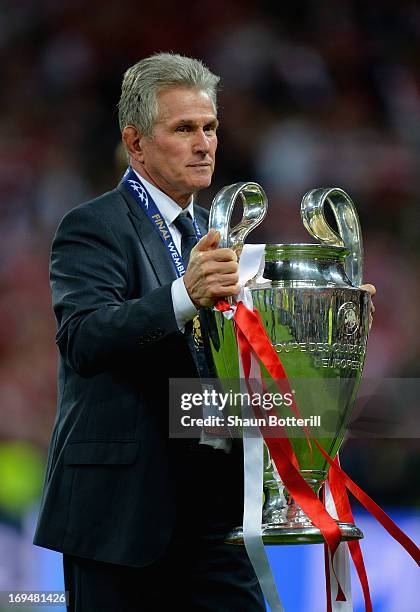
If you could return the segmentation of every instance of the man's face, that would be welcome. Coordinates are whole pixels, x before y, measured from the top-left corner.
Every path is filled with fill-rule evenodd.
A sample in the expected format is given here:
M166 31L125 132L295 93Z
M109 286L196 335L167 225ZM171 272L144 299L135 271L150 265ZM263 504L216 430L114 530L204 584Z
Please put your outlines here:
M152 137L141 136L138 163L132 165L142 176L158 187L183 207L188 203L192 193L210 185L215 163L215 154L217 146L216 128L218 124L213 104L210 97L204 91L182 87L174 87L161 91L158 95L159 114L153 130Z

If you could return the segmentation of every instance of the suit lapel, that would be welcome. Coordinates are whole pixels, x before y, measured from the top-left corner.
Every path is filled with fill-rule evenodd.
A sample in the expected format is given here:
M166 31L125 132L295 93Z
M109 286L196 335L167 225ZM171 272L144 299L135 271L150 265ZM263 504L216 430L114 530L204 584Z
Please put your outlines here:
M151 266L154 270L160 285L163 285L177 278L174 267L168 254L166 248L152 223L131 195L121 181L117 188L126 201L129 208L129 216L143 246Z
M165 284L177 278L171 259L161 239L152 223L133 197L122 181L117 188L127 203L129 210L129 216L137 233L147 255L151 266L154 270L160 285ZM198 206L194 206L196 220L203 235L207 233L208 229L208 211Z

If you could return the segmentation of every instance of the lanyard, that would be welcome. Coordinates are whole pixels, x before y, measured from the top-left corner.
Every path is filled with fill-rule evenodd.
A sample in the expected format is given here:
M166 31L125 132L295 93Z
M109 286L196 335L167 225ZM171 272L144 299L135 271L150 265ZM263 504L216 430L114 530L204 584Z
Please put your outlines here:
M122 180L139 205L153 224L165 247L172 261L177 277L182 277L185 273L186 269L182 258L175 245L174 241L166 223L153 199L130 166L126 170ZM203 236L194 218L192 219L197 239L198 240Z

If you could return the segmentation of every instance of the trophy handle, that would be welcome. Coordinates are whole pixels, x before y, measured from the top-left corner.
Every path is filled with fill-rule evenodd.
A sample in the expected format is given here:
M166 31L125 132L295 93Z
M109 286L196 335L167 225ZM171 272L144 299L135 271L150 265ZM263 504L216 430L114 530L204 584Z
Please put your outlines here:
M343 246L349 250L349 254L346 258L345 265L346 274L353 285L358 286L362 285L363 269L363 244L359 218L353 202L347 193L339 188L319 188L308 191L304 196L301 203L301 216L305 227L311 235L326 245ZM324 215L324 208L326 201L330 205L337 223L339 234L330 227Z
M225 187L217 193L213 201L210 211L209 224L209 228L213 228L220 232L221 237L219 246L232 248L239 255L241 251L246 237L253 229L259 225L266 215L268 204L266 194L259 184L252 182L240 182ZM230 222L234 205L236 200L240 194L243 206L243 215L241 221L232 229L230 229Z

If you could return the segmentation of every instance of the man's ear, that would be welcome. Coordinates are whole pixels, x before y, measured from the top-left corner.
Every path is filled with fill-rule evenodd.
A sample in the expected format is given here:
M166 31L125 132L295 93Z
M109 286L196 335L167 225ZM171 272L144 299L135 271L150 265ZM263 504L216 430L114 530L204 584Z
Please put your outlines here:
M144 159L143 155L142 146L143 136L140 132L136 127L132 125L128 125L123 129L122 134L122 140L129 155L131 160L134 160L139 163L142 163Z

